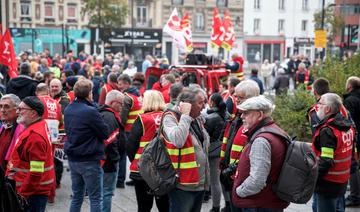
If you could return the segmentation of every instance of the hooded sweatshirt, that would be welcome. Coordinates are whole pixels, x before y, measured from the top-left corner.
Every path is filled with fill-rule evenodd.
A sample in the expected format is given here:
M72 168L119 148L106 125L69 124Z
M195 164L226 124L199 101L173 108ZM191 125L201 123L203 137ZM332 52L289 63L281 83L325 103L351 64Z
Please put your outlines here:
M35 96L36 87L38 83L38 82L30 78L29 76L25 75L19 75L19 76L10 80L7 86L6 94L14 94L18 96L21 100L26 97L29 96Z

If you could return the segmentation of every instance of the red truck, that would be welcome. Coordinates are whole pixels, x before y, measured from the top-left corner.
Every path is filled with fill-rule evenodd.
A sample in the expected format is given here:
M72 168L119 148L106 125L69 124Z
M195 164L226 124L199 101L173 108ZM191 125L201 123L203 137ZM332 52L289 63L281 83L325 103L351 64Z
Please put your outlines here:
M226 82L230 72L225 69L225 66L219 65L178 65L176 66L172 66L168 69L162 69L154 67L151 67L147 69L145 76L146 79L145 84L146 89L151 89L153 84L159 80L162 74L166 74L174 70L183 75L183 79L182 83L186 86L193 84L197 84L206 91L208 96L216 92L221 92L221 82Z

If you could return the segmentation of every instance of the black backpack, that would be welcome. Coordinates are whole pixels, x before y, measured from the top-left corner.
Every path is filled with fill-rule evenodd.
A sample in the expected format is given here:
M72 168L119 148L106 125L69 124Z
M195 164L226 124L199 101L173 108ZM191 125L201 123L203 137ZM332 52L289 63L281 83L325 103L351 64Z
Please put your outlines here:
M16 212L21 212L26 211L27 204L26 199L17 194L14 188L15 186L15 182L11 182L5 178L5 171L3 170L1 166L0 167L0 212L9 212L7 211Z
M281 132L273 128L265 127L257 132L253 137L254 138L261 133L271 133L282 138L282 139L287 145L287 149L286 154L279 177L277 181L274 185L272 189L277 196L284 201L299 204L304 204L308 202L313 194L316 185L318 173L318 163L317 158L315 154L307 143L299 141L295 141L287 135L286 136Z
M140 174L150 188L151 189L150 193L157 196L161 196L168 193L175 188L178 182L180 162L180 150L179 148L178 163L178 168L176 171L173 165L165 145L165 141L161 134L161 127L155 138L149 143L145 146L141 156L138 163L138 166ZM165 112L162 118L167 114L169 114ZM176 115L177 119L179 117ZM161 123L162 125L162 119Z

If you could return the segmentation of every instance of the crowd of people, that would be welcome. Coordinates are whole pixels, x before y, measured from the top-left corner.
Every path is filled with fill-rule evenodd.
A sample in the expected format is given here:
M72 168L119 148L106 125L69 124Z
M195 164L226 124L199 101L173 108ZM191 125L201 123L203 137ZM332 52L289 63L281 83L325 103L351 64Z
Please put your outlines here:
M342 101L340 96L330 92L328 79L313 79L309 70L310 62L300 57L287 63L287 67L282 67L278 61L270 68L267 60L261 68L252 70L249 79L245 79L242 68L243 60L237 55L232 56L233 64L225 64L232 74L219 92L208 96L205 90L196 84L183 87L181 73L174 71L162 75L149 91L144 88L145 70L152 66L167 68L169 64L166 58L157 63L151 56L146 56L141 70L137 70L127 55L107 55L105 59L80 52L77 59L70 50L63 59L58 55L52 57L46 49L42 54L20 53L19 75L2 84L0 104L1 121L0 142L0 164L7 178L13 185L17 193L27 200L27 211L45 211L47 202L55 202L56 189L60 188L63 169L62 161L54 156L54 146L63 143L70 171L72 196L70 212L80 211L85 195L89 196L91 211L111 211L112 197L116 188L124 188L128 169L134 187L139 212L151 211L154 199L159 212L200 211L203 201L208 201L211 194L212 207L211 212L237 212L283 211L290 203L277 196L272 189L277 182L286 153L286 143L279 137L266 133L260 133L263 128L279 130L285 134L271 117L275 106L263 93L272 89L276 89L276 95L287 94L290 78L294 79L295 85L314 93L316 104L309 108L308 116L313 135L312 148L318 158L318 177L313 197L313 212L345 211L345 206L360 205L360 178L356 145L360 138L357 132L360 128L360 77L350 77L346 83L347 93ZM172 163L178 173L178 182L175 189L162 196L154 196L139 171L138 164L145 146L158 134L162 137ZM350 196L345 199L346 188L350 180ZM221 208L221 197L225 198L225 206ZM129 168L126 164L127 157L131 163Z

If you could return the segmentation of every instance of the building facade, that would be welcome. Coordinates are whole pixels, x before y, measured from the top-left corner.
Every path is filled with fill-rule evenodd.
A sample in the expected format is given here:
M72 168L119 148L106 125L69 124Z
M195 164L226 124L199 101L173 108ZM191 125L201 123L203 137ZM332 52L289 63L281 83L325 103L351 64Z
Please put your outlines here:
M307 56L312 59L314 58L316 53L313 42L314 38L314 13L322 9L322 0L245 0L244 9L244 54L249 63L261 63L266 59L273 63L276 60L281 60L294 54L302 54ZM325 5L335 2L334 0L325 0Z
M335 46L339 47L343 50L351 51L360 50L360 38L359 40L360 35L359 31L360 31L360 0L336 0L334 5L335 9L334 11L336 15L341 15L344 19L344 26L342 30L341 35L335 37Z
M2 23L9 28L15 42L15 50L17 53L30 49L35 52L40 52L49 47L51 54L60 53L71 48L76 53L83 50L88 51L90 50L90 31L88 28L88 20L87 16L81 13L82 1L66 0L12 0L6 1L2 0L2 15Z

